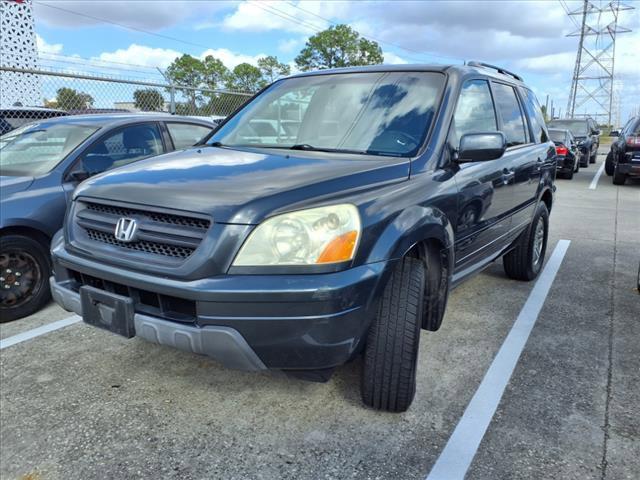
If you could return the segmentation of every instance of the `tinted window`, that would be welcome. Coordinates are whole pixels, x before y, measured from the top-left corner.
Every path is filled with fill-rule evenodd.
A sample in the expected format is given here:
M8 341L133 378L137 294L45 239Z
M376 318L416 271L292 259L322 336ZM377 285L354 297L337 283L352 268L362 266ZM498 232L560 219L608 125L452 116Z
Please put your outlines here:
M530 122L533 135L533 141L536 143L544 143L548 141L548 137L546 131L545 120L538 102L533 92L527 89L523 89L524 97L524 105Z
M565 131L561 130L549 130L549 134L551 138L552 141L565 143L567 139L566 140L566 135Z
M472 80L465 83L462 88L455 111L452 132L452 144L457 147L460 139L463 134L493 131L497 131L496 117L488 82L483 80Z
M504 84L494 83L493 87L497 109L502 119L502 130L506 137L507 141L507 146L512 146L527 143L527 137L524 120L514 88Z
M201 141L204 137L210 133L212 129L206 126L183 123L167 123L167 127L172 138L175 149L183 149L192 146Z
M45 126L39 122L18 128L0 137L0 174L5 175L38 175L49 171L53 168L98 129L97 127L74 124L56 124Z
M265 148L290 148L295 145L304 145L305 149L319 149L329 152L347 152L377 155L412 156L418 151L432 123L444 81L443 74L429 72L371 72L367 73L330 74L284 79L273 84L249 103L215 133L210 141L232 146L253 146Z
M565 120L553 120L548 123L548 127L555 128L563 129L567 129L571 131L576 137L585 137L588 133L587 122L583 120L574 120L569 119Z
M83 169L90 174L100 173L109 169L121 166L140 159L163 153L162 143L158 127L153 124L129 126L112 134L92 145L83 156Z

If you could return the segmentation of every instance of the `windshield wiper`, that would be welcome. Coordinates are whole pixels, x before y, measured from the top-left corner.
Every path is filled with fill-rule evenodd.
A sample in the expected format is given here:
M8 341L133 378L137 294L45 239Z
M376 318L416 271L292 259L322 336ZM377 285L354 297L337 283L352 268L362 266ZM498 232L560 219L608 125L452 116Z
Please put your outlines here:
M295 144L290 147L281 147L283 148L292 150L311 151L323 152L338 153L354 154L369 155L379 155L379 152L350 149L331 148L325 147L316 147L309 144L304 143L302 144Z

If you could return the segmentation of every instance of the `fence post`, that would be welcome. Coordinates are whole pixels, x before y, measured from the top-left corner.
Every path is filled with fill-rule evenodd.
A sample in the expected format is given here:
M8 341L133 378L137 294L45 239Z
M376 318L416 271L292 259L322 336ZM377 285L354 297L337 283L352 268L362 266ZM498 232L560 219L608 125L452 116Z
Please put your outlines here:
M175 86L171 82L170 89L170 112L171 114L175 114L176 107L175 104Z

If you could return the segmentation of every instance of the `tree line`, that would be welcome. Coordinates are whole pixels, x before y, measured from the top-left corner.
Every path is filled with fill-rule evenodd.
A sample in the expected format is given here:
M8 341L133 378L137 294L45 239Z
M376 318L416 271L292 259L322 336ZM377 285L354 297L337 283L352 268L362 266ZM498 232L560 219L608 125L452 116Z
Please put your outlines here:
M280 62L276 56L268 56L257 59L257 66L246 63L241 63L230 70L221 60L209 55L202 59L186 54L175 59L165 71L165 75L171 84L186 87L178 90L185 99L176 103L176 113L196 114L205 112L210 115L229 114L228 106L242 103L244 98L231 92L254 93L276 80L291 73L291 66ZM380 64L384 61L382 50L377 42L364 38L356 31L347 25L334 25L308 38L304 46L294 60L298 70L303 71ZM94 100L90 95L67 87L58 89L56 99L52 102L45 102L48 106L78 110L92 108ZM165 95L156 88L139 89L134 92L134 106L140 110L157 111L165 109Z

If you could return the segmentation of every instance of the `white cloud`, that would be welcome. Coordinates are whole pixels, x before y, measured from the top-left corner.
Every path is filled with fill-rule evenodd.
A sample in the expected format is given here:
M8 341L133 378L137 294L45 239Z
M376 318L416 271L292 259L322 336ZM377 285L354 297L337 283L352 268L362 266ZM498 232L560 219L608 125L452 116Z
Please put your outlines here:
M246 2L240 3L235 11L225 17L222 24L226 29L259 32L277 30L308 34L312 34L329 26L328 22L311 14L305 12L288 3L277 1L266 0L258 2ZM304 2L303 8L314 13L318 6L326 2Z
M285 54L292 54L297 50L301 49L305 42L306 38L294 38L278 41L278 50Z
M227 1L205 2L182 0L164 1L142 0L130 0L126 2L117 2L105 0L58 0L34 2L34 15L36 19L50 26L63 27L75 27L90 26L104 23L103 20L139 28L155 30L169 27L190 18L197 16L201 18L231 7L237 3Z
M37 50L39 54L60 54L63 50L63 44L50 44L45 41L38 33L36 36Z
M107 62L113 62L144 66L165 68L171 64L176 58L182 55L182 53L172 49L154 48L142 45L135 44L131 44L127 49L119 49L112 52L104 52L92 59Z
M221 48L217 49L209 49L200 54L199 58L203 59L207 56L210 55L222 61L224 65L231 69L241 63L248 63L253 65L257 65L257 61L259 58L267 56L267 54L259 54L254 56L235 53L225 48Z
M392 52L384 52L384 64L390 65L399 64L405 64L409 63L408 61L403 58Z

